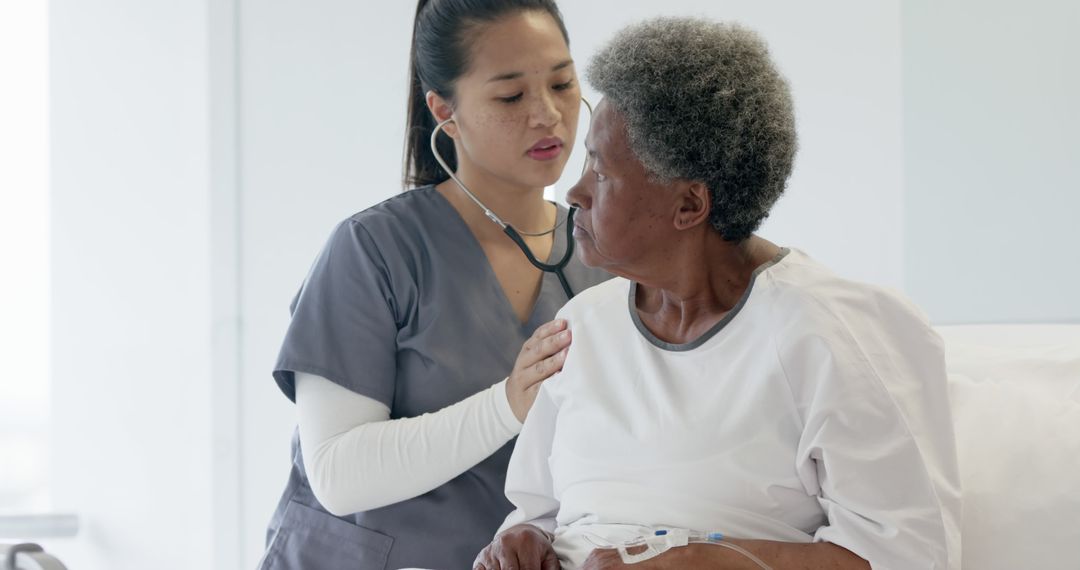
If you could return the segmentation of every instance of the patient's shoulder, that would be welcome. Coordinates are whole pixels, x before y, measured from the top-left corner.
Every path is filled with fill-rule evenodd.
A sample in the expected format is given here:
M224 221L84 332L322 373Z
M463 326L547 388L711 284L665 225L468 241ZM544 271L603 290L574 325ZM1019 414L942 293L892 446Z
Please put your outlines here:
M771 274L768 290L767 319L774 342L780 351L781 358L813 347L834 354L861 355L894 353L927 354L925 350L939 351L940 340L933 331L925 314L900 292L887 287L843 278L805 256L792 258L793 263Z
M799 322L812 327L828 322L857 320L885 325L898 319L926 324L927 319L920 309L900 292L891 288L841 277L800 251L794 249L788 259L769 273L769 300L773 312L784 319Z
M604 318L618 314L618 310L625 311L628 301L629 289L631 285L630 281L621 277L615 277L580 292L559 311L557 317L566 319L572 322L583 322L600 318Z

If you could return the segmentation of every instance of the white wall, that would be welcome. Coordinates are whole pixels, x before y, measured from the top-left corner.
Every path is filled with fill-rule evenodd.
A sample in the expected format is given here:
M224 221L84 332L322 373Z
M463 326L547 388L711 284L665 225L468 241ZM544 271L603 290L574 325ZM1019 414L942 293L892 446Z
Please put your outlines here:
M904 3L904 115L906 170L905 274L908 293L938 322L1077 322L1080 318L1080 173L1080 71L1080 3L1069 0L1033 0L1022 5L1002 0L959 0L948 2L909 0Z
M71 568L188 570L214 567L213 376L211 273L212 268L209 122L208 15L206 3L132 0L53 0L50 5L52 218L53 500L55 509L79 513L83 525L78 539L49 544Z
M0 323L0 361L5 363L4 375L0 376L0 457L19 457L19 462L5 461L0 469L0 510L48 509L49 324L48 203L48 21L46 5L34 2L0 2L0 114L0 298L6 301Z
M414 7L410 2L358 2L339 0L297 0L275 2L244 1L240 3L239 46L241 229L242 399L241 403L243 567L254 567L262 551L267 523L284 488L290 464L289 442L295 422L294 409L269 376L288 321L288 306L334 223L399 191L405 109L408 51Z
M295 419L293 409L269 376L288 319L287 306L334 223L399 191L408 58L414 2L361 3L334 0L240 3L240 126L242 345L242 534L245 568L254 565L262 551L265 527L283 489L289 466L288 442ZM561 3L580 70L597 47L624 24L658 14L701 14L738 20L762 32L791 82L797 104L802 148L791 187L763 231L767 236L804 249L849 276L896 286L902 283L900 40L899 7L896 1L868 3L854 0L806 3L667 1L661 10L654 2L589 1ZM576 156L567 170L578 169Z

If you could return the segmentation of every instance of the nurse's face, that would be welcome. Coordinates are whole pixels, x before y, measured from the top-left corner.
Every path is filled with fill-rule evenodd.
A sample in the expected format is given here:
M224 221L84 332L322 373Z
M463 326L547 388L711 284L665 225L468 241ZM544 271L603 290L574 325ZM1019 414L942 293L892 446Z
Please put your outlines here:
M575 139L581 99L575 68L565 41L554 19L543 11L523 11L475 28L469 41L469 69L455 84L454 100L451 104L429 94L429 104L437 115L452 110L455 123L447 126L446 132L455 138L460 174L464 169L472 176L492 177L505 184L530 188L547 186L556 182L562 173Z
M631 149L622 116L604 99L596 108L585 144L589 162L582 178L567 194L567 202L580 208L575 217L574 236L579 257L586 266L604 268L612 273L631 278L641 275L670 258L676 243L677 229L673 221L683 214L679 184L664 184L652 180L647 170Z

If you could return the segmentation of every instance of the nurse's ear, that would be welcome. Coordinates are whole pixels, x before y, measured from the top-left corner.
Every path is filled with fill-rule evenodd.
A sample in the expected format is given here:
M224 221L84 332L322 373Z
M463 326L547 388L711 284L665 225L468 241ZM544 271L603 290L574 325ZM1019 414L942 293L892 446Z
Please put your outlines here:
M674 225L677 230L684 230L692 228L703 223L707 223L712 204L712 196L707 186L700 181L680 180L676 182L676 211L674 221Z
M452 117L453 113L453 108L447 100L434 91L428 91L426 94L426 100L427 106L438 124ZM456 138L458 131L456 122L450 122L443 128L443 132L452 138Z

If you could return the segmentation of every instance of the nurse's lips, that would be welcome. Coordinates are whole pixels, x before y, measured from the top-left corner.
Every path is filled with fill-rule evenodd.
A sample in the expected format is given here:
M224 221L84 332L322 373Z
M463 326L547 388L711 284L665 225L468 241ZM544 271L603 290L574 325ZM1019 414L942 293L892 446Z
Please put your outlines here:
M545 137L534 144L526 153L529 157L535 160L546 161L555 159L562 153L563 147L563 141L556 137Z

